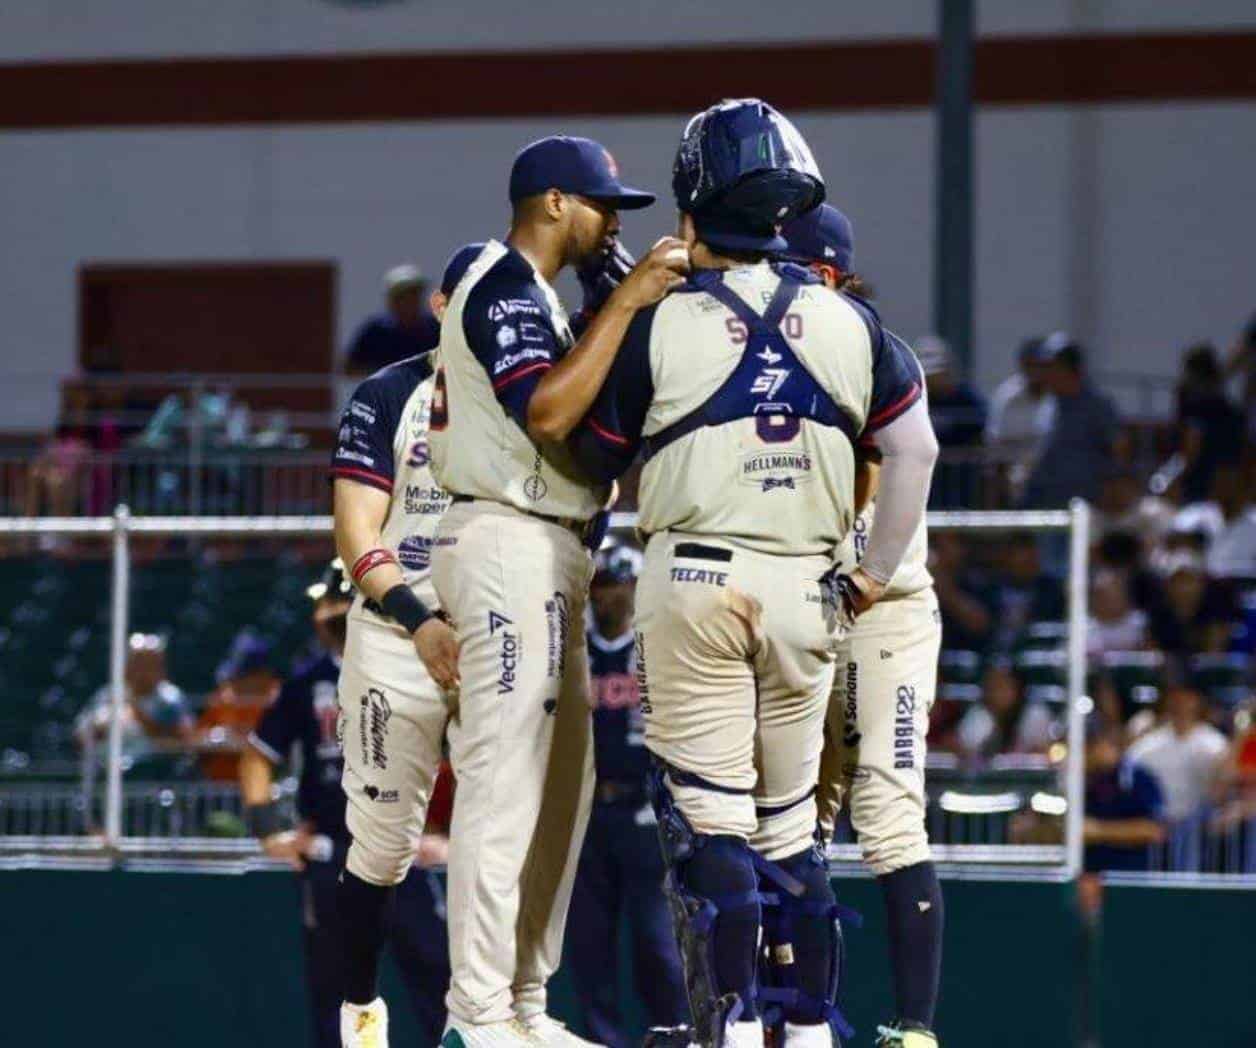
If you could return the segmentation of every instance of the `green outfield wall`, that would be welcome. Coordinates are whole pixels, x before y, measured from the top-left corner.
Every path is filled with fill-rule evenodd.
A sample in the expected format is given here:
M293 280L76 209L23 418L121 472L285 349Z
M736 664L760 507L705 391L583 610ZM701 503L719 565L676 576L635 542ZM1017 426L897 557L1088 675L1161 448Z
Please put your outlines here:
M305 1045L297 884L282 872L233 875L167 873L24 871L0 874L0 958L7 1044L141 1048ZM1256 892L1111 888L1101 934L1088 955L1069 885L947 880L946 966L939 1030L947 1048L1044 1048L1078 1044L1080 988L1093 979L1090 1002L1099 1015L1105 1048L1188 1044L1232 1048L1256 1046L1256 1010L1248 1004L1256 978L1251 956L1256 940ZM848 1014L859 1030L856 1045L871 1045L874 1025L892 1014L881 903L875 881L837 881L842 900L865 914L865 927L849 932ZM401 992L393 992L393 1046L417 1046ZM579 1025L569 987L560 971L552 987L553 1011Z

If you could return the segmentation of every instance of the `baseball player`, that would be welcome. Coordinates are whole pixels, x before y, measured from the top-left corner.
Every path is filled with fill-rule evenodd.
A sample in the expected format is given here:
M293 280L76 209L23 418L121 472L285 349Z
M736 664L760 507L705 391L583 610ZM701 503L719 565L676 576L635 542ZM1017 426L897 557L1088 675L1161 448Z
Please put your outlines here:
M818 204L825 190L807 145L789 122L762 101L725 102L693 117L682 138L672 181L695 271L684 289L635 315L602 393L573 444L587 472L613 477L643 453L639 526L649 537L638 597L638 666L645 671L646 742L656 761L656 800L670 899L699 1044L762 1045L765 1017L789 1046L829 1045L842 1022L835 1004L841 937L826 863L815 841L815 787L833 668L833 646L854 616L881 595L921 517L936 445L921 406L917 374L902 346L887 337L873 311L826 288L807 270L770 260L786 244L777 234L778 223ZM832 556L854 519L854 445L861 437L876 440L886 457L883 504L863 565L843 574ZM768 949L760 986L757 946L761 929Z
M343 762L336 734L337 690L352 592L339 559L331 563L322 580L310 588L314 626L324 651L285 683L277 699L263 714L241 758L239 773L247 820L268 855L289 862L300 874L306 974L310 1014L310 1044L318 1048L340 1048L342 953L336 910L337 881L349 844L345 821L346 801L341 785ZM449 980L443 890L432 872L412 866L398 890L399 902L387 936L410 993L416 1016L432 1042L438 1038L444 1021L443 992ZM300 824L290 829L282 824L272 797L274 767L284 762L295 747L301 751L301 768L297 802ZM427 852L443 849L443 838L429 833L423 838Z
M621 1023L618 969L620 919L626 915L631 944L636 989L650 1026L672 1027L684 1022L687 1014L683 977L662 887L664 869L657 841L657 823L648 799L649 760L640 705L632 621L634 592L642 558L639 551L617 542L598 551L591 588L587 635L592 687L596 782L594 805L576 879L569 920L568 943L569 966L587 1026L597 1041L613 1048L629 1048Z
M586 543L610 489L584 476L563 442L592 404L631 316L683 280L665 242L624 277L576 341L551 283L562 268L614 258L619 210L645 207L655 198L621 184L611 154L592 140L559 136L536 141L517 154L510 176L511 228L505 242L489 241L453 292L443 321L431 432L434 473L454 498L437 534L432 578L459 639L460 706L449 730L450 755L459 784L449 863L451 966L447 1046L580 1043L545 1013L545 984L559 962L565 918L591 801L593 772L586 656L580 628L592 566Z
M378 993L378 968L394 887L404 880L421 833L458 680L458 640L441 614L430 576L434 535L450 499L432 475L428 442L434 383L429 355L419 355L382 369L359 386L343 414L333 459L336 546L359 592L349 613L347 640L339 690L345 768L342 787L348 800L347 821L352 840L337 896L344 928L345 1000L340 1021L346 1048L381 1048L387 1044L387 1010ZM471 258L465 249L453 257L442 280L442 294L452 293Z
M925 830L926 801L924 775L929 714L936 692L937 661L941 643L940 613L927 568L927 534L923 517L878 603L858 618L838 649L835 679L828 714L818 793L820 824L826 841L831 839L838 810L846 803L866 862L880 880L887 911L890 952L898 1018L879 1030L878 1045L929 1048L937 1043L932 1027L940 978L943 901ZM853 278L853 232L849 220L837 209L824 205L784 226L782 234L791 245L782 257L811 266L831 288L846 287ZM857 483L860 513L838 552L839 563L848 567L863 562L876 510L875 500L880 470L876 447L860 444Z

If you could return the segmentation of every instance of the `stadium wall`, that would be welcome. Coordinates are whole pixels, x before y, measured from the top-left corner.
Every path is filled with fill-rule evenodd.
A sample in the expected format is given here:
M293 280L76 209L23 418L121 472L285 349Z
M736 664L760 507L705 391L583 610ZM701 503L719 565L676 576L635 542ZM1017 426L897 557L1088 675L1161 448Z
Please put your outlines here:
M21 1005L7 1010L6 1035L13 1043L167 1045L198 1048L227 1044L288 1045L304 1043L298 885L286 874L233 875L26 871L0 874L0 893L23 902L0 909L5 999ZM993 1044L1048 1048L1080 1043L1081 1008L1090 1008L1106 1048L1156 1048L1178 1044L1231 1048L1256 1044L1256 1015L1246 1003L1250 988L1250 930L1256 920L1256 891L1231 888L1108 887L1101 932L1088 942L1075 913L1071 885L947 880L946 961L939 1022L942 1042L972 1048ZM848 933L851 976L843 1004L864 1041L891 1012L883 906L874 880L835 881L841 899L864 913L865 927ZM400 982L386 971L396 1044L415 1042ZM561 969L550 989L555 1014L574 1020L572 994ZM637 1005L625 999L626 1014L641 1019ZM1148 929L1159 945L1149 950ZM630 984L621 970L621 992ZM1079 991L1090 980L1089 999Z

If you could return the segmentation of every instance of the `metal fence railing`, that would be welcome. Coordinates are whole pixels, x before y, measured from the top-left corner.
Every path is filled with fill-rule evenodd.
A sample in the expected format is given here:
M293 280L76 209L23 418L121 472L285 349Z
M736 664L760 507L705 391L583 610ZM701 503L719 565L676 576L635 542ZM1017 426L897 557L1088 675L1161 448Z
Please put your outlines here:
M36 782L0 782L0 853L39 855L92 852L115 856L248 856L257 845L244 836L234 783L188 780L136 781L123 748L124 680L127 639L135 616L133 574L137 552L156 539L261 541L275 538L327 540L333 522L325 516L241 517L133 516L125 506L109 517L0 519L0 540L17 536L52 536L109 543L109 611L97 627L108 631L109 718L102 761L84 759L81 783L42 786ZM1067 878L1080 870L1082 838L1082 690L1084 686L1088 509L1078 502L1070 511L1024 513L964 512L929 514L932 528L957 528L981 534L1027 529L1070 536L1069 613L1067 631L1066 702L1062 703L1067 748L1061 760L1010 758L976 769L942 753L931 759L929 826L938 845L938 859L955 869L1024 870L1028 876ZM1035 811L1055 827L1047 836L1023 841L1013 827L1019 812ZM840 838L831 855L837 865L858 859L857 846ZM630 530L636 516L617 513L612 527Z

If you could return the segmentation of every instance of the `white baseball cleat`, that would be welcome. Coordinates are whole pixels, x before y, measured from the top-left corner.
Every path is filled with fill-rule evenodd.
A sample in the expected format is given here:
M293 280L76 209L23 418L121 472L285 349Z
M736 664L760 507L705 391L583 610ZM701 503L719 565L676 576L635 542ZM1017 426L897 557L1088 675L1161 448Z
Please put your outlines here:
M450 1016L439 1048L539 1048L546 1043L535 1035L527 1025L515 1018L508 1020L485 1024L472 1024L457 1020Z
M764 1029L761 1020L756 1019L751 1021L741 1021L730 1023L725 1026L725 1034L723 1043L726 1048L764 1048Z
M529 1017L523 1021L531 1032L544 1044L553 1048L589 1048L600 1043L582 1039L573 1033L561 1022L542 1012Z
M785 1048L833 1048L834 1039L831 1027L827 1023L813 1024L797 1024L786 1022L785 1026L784 1041Z
M383 999L378 997L366 1005L357 1005L346 1002L342 1003L340 1017L340 1028L342 1048L388 1048L388 1018L387 1009Z

